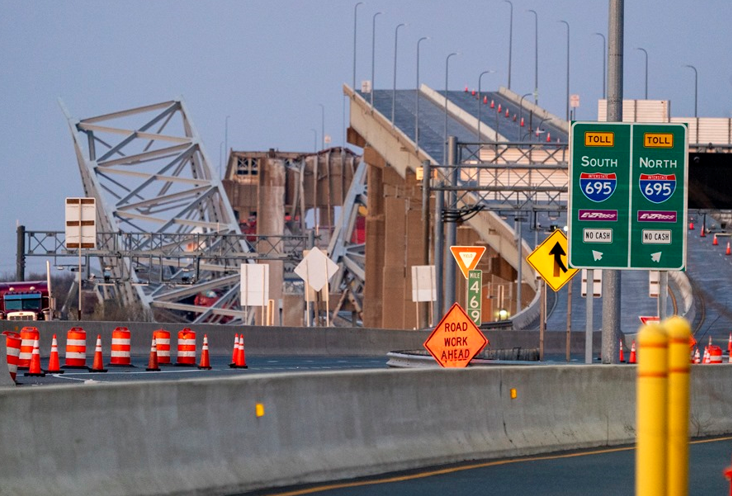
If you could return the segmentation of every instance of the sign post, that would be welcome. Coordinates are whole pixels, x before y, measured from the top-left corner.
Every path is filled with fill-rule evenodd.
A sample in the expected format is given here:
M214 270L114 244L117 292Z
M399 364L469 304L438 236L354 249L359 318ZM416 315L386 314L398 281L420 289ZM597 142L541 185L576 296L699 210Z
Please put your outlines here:
M92 249L96 249L96 209L95 198L66 198L65 205L65 243L67 249L78 249L78 296L79 298L77 316L79 321L82 319L82 266L81 261L83 248Z

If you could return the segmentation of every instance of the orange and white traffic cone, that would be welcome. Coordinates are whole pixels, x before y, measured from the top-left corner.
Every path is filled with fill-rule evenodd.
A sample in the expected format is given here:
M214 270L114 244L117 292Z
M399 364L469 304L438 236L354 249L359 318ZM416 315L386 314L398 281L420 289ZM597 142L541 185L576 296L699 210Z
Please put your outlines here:
M208 335L204 334L202 349L201 354L201 359L197 369L210 370L213 368L210 365L209 349L208 345L207 336Z
M101 337L102 336L98 335L96 343L95 352L92 367L88 368L90 372L107 372L107 369L104 368L103 361L102 346L101 341Z
M700 229L700 237L706 237L706 232L705 227L703 224Z
M619 343L619 362L621 363L625 363L623 344L622 338Z
M57 334L53 334L50 357L48 367L46 373L63 374L65 371L60 368L60 362L58 352Z
M699 364L701 363L701 359L700 354L698 347L697 347L694 354L694 358L693 363L695 364Z
M704 352L702 360L702 364L708 364L710 363L710 359L707 346L705 346Z
M240 337L240 352L238 368L248 368L246 361L245 350L243 333Z
M239 346L239 336L236 332L233 350L231 363L228 365L233 368L236 364L238 354Z
M694 230L694 224L692 220L689 224L689 230Z
M715 233L713 237L713 243L711 243L715 246L719 245L718 244L718 241L716 233Z
M730 256L732 253L730 246L730 242L728 242L726 248L725 255Z
M637 363L636 352L636 345L634 340L633 339L632 343L629 360L628 361L629 364L635 364Z
M25 376L38 377L45 377L46 374L41 370L40 361L39 341L36 338L34 341L32 353L29 367L29 371L24 374Z
M145 371L159 371L161 370L158 365L157 353L157 349L155 337L153 337L151 347L148 366Z

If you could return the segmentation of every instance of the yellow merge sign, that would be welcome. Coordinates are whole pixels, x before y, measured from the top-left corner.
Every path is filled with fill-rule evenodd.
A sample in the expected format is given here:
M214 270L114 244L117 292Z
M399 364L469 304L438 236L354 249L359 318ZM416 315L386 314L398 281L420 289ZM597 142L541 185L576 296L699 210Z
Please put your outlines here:
M546 282L555 292L560 290L579 270L568 267L567 251L568 245L566 235L560 230L556 230L545 240L527 257L527 261L541 276Z

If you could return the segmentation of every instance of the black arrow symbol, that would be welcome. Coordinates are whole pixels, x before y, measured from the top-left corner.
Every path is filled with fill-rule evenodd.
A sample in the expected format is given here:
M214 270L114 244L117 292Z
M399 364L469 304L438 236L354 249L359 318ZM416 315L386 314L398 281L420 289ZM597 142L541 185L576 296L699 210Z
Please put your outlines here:
M556 243L549 253L554 256L554 277L559 277L560 275L559 270L561 269L565 274L568 270L561 260L561 257L566 255L565 251L564 251L559 242Z

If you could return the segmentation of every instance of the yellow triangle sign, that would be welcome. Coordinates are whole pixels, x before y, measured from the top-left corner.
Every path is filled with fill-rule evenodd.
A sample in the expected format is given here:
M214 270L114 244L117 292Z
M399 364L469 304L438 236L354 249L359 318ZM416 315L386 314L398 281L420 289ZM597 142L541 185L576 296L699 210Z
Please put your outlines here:
M458 266L466 279L468 279L469 271L475 269L486 249L484 246L451 246L450 249L454 258Z

